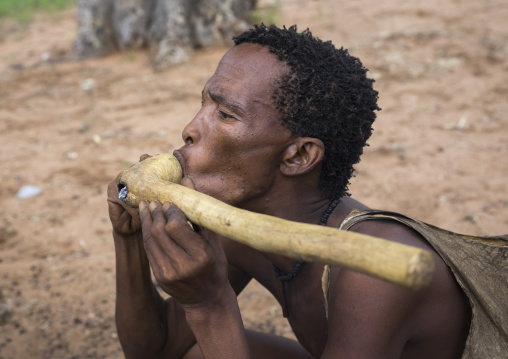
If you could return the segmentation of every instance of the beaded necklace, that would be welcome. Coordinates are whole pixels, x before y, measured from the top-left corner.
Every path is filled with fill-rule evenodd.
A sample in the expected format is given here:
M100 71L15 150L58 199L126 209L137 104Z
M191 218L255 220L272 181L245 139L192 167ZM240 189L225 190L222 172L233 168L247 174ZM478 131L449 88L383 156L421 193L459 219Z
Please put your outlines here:
M290 282L301 270L305 262L303 260L299 260L294 267L292 271L284 275L281 270L274 263L273 266L276 275L281 283L282 287L282 305L283 315L285 318L289 317L289 312L287 307L286 290L286 283ZM328 207L323 213L319 222L318 225L326 226L329 217L338 204L339 204L340 200L333 200Z

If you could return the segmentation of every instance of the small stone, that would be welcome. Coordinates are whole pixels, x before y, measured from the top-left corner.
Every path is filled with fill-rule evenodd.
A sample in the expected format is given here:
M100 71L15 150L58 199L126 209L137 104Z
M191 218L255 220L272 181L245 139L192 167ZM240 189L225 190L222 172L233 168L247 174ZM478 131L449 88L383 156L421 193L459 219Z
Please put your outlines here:
M84 123L78 130L79 133L83 133L87 132L90 128L90 124L86 123Z
M66 157L69 159L77 159L78 157L78 153L73 151L71 151L66 153Z
M21 187L21 189L17 192L16 197L22 199L33 197L42 193L41 189L35 186L30 185L26 185L26 186Z
M41 56L41 60L45 62L51 60L52 56L53 55L49 52L44 52Z
M90 91L95 87L95 83L94 79L90 78L87 78L81 85L82 90L86 91Z
M92 137L93 142L97 144L100 144L102 141L102 139L100 135L96 134L95 133Z
M21 70L25 67L24 66L23 64L18 62L19 63L14 63L10 65L11 68L15 70Z

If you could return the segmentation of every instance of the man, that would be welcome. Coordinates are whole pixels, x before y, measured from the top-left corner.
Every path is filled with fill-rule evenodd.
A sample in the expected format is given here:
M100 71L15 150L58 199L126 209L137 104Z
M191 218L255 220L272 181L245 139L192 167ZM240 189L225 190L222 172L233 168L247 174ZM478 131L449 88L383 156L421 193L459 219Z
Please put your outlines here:
M471 309L467 299L449 268L424 238L414 230L393 220L364 221L352 226L350 230L429 250L435 254L436 273L432 283L423 290L413 291L345 269L330 268L327 309L321 286L322 264L299 262L276 254L262 253L201 228L189 226L183 213L173 205L141 202L139 211L122 207L115 182L108 187L108 199L117 259L117 295L116 318L119 338L127 358L414 358L461 358L468 334ZM184 171L183 184L237 207L294 221L338 227L350 212L368 208L347 196L347 185L371 132L377 106L377 94L360 61L343 50L313 37L308 31L297 33L296 28L257 27L235 38L235 47L228 51L203 89L201 110L183 131L184 146L174 152ZM236 298L252 278L268 289L281 304L298 341L244 330ZM172 297L163 302L151 282L149 264L161 288Z

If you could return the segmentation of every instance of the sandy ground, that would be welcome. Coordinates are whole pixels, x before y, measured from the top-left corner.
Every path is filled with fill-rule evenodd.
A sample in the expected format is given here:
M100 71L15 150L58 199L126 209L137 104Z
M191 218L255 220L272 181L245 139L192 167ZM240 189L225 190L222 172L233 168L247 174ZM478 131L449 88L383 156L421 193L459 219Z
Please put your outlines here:
M198 110L201 90L226 48L220 47L199 51L190 62L158 74L149 69L145 53L131 52L83 62L69 61L69 52L76 29L73 10L53 17L40 16L26 29L4 21L0 35L0 299L0 358L122 358L114 323L115 280L114 253L105 200L107 183L143 153L170 152L181 145L180 131ZM397 211L461 233L493 235L508 232L508 101L508 3L502 0L458 0L398 1L394 0L312 1L280 0L279 24L298 24L300 29L309 27L314 34L347 48L368 67L380 93L380 111L375 132L351 186L354 197L373 207ZM246 327L292 336L277 304L261 287L252 283L239 298ZM23 185L37 185L43 193L28 199L16 199L16 194Z

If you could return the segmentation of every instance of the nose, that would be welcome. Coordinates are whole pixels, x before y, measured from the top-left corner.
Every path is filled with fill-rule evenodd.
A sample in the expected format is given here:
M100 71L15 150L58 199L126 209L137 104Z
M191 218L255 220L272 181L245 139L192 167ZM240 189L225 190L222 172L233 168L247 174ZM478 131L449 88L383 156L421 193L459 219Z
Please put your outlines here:
M193 144L199 140L200 134L200 128L198 116L199 118L200 114L199 112L187 125L184 129L182 133L182 138L185 144L189 145Z

